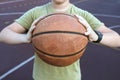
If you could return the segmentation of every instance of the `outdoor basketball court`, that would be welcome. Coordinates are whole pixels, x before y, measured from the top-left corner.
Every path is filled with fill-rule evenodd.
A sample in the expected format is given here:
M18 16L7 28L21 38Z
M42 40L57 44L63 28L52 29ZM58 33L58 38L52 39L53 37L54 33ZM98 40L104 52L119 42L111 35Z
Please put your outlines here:
M87 48L86 52L85 53L81 59L81 60L82 80L120 80L120 50L113 49L106 47L90 43ZM0 80L33 80L32 77L32 73L34 56L33 49L31 45L30 44L10 45L0 43ZM119 33L120 33L120 0L70 0L72 3L81 8L89 11L90 12L106 24L106 26L111 27L109 28L113 29ZM23 13L32 8L36 6L38 6L48 2L49 0L0 0L0 30L1 30L8 25L13 22L16 18L20 17Z

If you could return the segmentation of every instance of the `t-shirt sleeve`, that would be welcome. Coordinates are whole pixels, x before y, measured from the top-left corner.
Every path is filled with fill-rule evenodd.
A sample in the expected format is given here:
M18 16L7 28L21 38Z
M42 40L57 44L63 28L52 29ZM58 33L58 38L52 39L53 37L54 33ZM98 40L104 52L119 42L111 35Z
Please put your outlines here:
M33 9L31 9L26 12L19 18L14 21L16 22L25 28L25 29L29 29L34 20L34 14L33 16L34 11L34 7Z
M99 20L94 16L90 13L86 11L84 11L84 17L93 29L96 29L103 25L105 24Z
M76 14L83 17L89 24L93 29L97 29L101 26L105 24L99 20L99 19L89 12L85 10L79 8L73 5L72 6L72 11L71 9L72 14Z

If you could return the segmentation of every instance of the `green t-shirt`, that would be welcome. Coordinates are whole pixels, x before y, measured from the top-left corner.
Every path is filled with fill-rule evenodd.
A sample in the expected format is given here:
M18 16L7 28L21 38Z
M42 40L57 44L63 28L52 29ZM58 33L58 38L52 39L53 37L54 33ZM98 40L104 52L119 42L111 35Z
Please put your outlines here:
M34 80L81 80L81 77L80 64L79 60L72 64L68 66L64 67L58 67L51 65L48 64L43 61L35 54L34 67L33 72L33 76ZM46 5L36 7L28 11L22 16L20 18L15 21L24 27L24 28L29 29L33 21L40 17L40 16L44 16L49 14L54 13L54 10L51 8L50 3L49 3L45 4ZM75 6L71 4L71 5L67 11L66 12L66 13L71 14L76 14L81 16L85 18L93 29L96 29L102 25L104 24L101 22L91 14L88 12L79 8L78 8Z

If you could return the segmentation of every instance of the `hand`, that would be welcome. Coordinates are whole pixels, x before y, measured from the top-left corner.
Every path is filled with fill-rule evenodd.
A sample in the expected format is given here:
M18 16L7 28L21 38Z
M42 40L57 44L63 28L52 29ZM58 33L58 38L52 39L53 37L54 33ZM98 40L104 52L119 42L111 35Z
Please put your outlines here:
M31 42L32 34L32 33L35 27L35 25L34 25L30 27L29 32L28 30L26 37L29 44Z
M91 27L88 23L83 17L76 15L75 15L78 19L79 22L86 27L87 31L88 32L84 32L86 33L84 34L88 36L90 41L97 41L98 40L98 36Z
M28 32L27 33L26 38L27 36L27 40L30 44L31 41L32 33L36 26L35 26L38 21L42 18L44 17L40 17L34 21L31 26Z

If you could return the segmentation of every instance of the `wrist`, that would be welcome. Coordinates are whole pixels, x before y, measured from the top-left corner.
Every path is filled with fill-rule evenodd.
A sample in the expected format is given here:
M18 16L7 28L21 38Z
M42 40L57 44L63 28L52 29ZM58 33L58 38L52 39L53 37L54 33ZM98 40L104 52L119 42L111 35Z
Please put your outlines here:
M23 43L29 43L30 41L25 33L24 35L23 33L21 40Z

